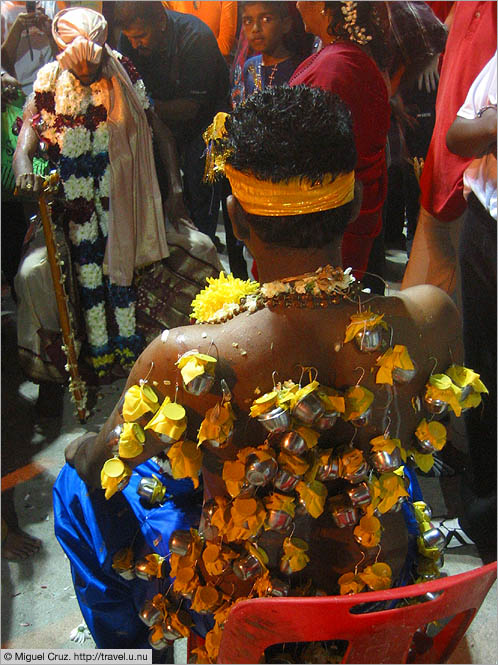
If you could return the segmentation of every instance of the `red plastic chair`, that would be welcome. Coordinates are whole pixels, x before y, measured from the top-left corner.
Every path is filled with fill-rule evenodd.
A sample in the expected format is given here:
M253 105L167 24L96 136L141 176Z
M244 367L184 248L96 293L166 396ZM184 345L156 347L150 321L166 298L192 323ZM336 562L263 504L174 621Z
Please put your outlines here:
M406 663L410 651L410 662L425 663L445 663L462 638L497 577L497 563L493 563L465 573L428 582L379 592L368 592L353 596L308 597L300 598L260 598L242 601L233 607L224 628L217 663L259 663L266 647L281 643L344 640L349 643L342 663ZM430 600L417 604L363 614L351 614L351 608L366 603L417 597L428 593L440 595ZM433 639L423 654L412 650L414 632L432 622L451 619Z

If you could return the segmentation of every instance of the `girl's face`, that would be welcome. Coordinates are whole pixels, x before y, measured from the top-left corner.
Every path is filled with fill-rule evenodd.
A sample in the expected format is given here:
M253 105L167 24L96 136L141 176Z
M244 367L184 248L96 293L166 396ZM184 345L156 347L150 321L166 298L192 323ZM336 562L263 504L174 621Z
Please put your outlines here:
M276 12L272 11L271 3L256 3L249 4L244 7L242 19L242 25L246 36L252 49L258 52L270 54L282 46L284 35L288 33L291 27L290 17L283 18Z

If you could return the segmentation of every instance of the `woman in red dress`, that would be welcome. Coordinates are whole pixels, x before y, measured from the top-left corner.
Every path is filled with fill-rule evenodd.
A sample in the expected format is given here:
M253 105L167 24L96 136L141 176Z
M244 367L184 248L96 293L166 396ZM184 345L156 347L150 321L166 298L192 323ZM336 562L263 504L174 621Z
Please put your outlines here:
M386 14L383 2L319 2L307 1L296 3L308 31L318 36L322 43L321 50L307 58L297 69L290 80L290 85L306 84L312 87L319 87L339 95L351 110L358 160L356 171L357 178L363 185L363 200L360 213L356 221L349 225L343 240L342 250L343 266L352 267L357 277L361 278L367 267L373 240L380 233L382 226L382 208L386 193L387 178L386 159L386 144L390 113L388 87L381 71L386 68L388 59Z

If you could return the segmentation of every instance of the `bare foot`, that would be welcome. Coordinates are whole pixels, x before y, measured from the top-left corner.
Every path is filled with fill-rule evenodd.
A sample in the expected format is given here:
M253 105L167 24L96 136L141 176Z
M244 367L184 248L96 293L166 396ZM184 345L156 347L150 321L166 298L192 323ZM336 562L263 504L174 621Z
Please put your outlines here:
M4 541L2 545L2 558L14 561L24 560L36 553L41 548L41 542L39 539L35 538L18 528L9 527Z

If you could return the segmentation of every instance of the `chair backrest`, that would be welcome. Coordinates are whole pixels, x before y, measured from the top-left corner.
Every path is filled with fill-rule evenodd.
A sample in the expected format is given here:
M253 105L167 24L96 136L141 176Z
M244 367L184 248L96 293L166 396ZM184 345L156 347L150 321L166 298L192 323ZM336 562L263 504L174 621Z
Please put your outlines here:
M410 662L444 663L460 641L497 577L496 562L484 566L461 574L424 583L376 592L370 592L349 596L282 598L259 598L239 602L232 608L224 628L217 663L259 663L264 649L273 644L335 640L344 640L349 643L342 663L406 663L410 651ZM414 654L411 649L415 632L431 622L452 618L434 638L429 648L422 653ZM373 602L415 598L423 595L425 601L391 609L359 614L351 612L352 608Z

